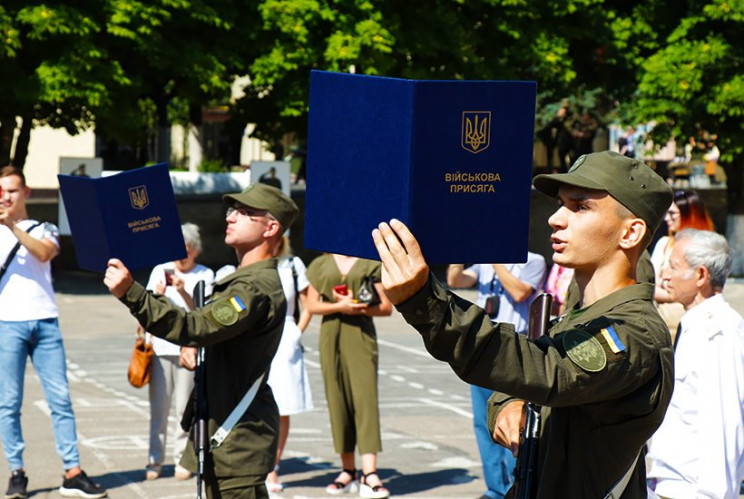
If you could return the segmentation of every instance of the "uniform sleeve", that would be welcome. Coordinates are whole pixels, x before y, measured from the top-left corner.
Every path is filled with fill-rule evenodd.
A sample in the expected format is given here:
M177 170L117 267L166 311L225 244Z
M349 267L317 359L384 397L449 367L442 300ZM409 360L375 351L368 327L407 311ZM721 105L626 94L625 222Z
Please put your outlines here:
M577 365L567 356L559 335L555 338L545 336L533 342L524 335L517 334L510 323L492 323L483 309L446 291L431 273L427 285L412 298L397 307L406 321L419 331L427 349L435 358L449 363L454 372L464 381L550 407L584 405L609 400L637 389L661 374L658 353L653 347L642 344L647 331L635 331L632 348L636 350L631 361L627 352L618 353L598 372L588 372ZM616 329L630 351L627 326L623 331L619 324Z
M491 437L493 440L493 433L498 416L503 408L511 402L517 400L516 398L506 394L498 392L493 392L489 398L486 405L487 413L487 426Z
M245 283L241 286L231 286L222 294L223 298L212 301L201 308L188 312L174 304L164 296L156 296L145 290L139 283L134 283L121 300L145 329L153 335L182 346L208 346L225 341L252 330L254 325L266 317L271 307L269 297L262 295Z

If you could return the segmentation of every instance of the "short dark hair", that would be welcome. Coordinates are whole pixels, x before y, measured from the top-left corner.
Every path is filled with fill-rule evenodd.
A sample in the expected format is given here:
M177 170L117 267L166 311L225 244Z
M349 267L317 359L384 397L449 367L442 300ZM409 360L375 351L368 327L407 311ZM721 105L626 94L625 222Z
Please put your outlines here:
M8 165L0 168L0 178L11 176L15 175L20 177L22 182L22 186L26 188L26 180L22 170L16 166Z

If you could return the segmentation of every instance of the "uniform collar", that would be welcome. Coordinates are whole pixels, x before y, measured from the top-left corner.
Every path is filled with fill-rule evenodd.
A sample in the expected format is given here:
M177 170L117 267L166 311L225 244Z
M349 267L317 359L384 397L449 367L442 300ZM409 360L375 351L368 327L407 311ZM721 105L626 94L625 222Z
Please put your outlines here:
M649 283L638 283L636 284L624 287L604 297L587 307L580 309L574 309L570 311L568 319L583 322L587 322L598 317L603 316L608 312L620 305L630 301L641 300L646 300L650 301L653 299L654 285Z
M223 285L243 276L250 275L258 271L269 269L277 269L277 258L268 258L237 269L233 272L219 280L215 285Z

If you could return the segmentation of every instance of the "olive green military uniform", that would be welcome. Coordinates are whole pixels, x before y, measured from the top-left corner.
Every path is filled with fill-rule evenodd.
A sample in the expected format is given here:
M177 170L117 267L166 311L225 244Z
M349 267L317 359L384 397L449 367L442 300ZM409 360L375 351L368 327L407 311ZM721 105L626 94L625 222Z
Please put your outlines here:
M653 285L637 284L620 289L582 310L569 312L552 325L549 335L533 342L523 335L516 334L511 324L501 323L493 324L482 309L447 292L432 274L427 285L409 300L397 307L405 319L421 333L428 351L436 358L448 362L456 373L467 382L497 390L489 405L489 428L499 411L512 398L528 400L543 405L537 467L536 498L602 498L633 464L644 444L662 422L673 389L673 351L668 333L652 303ZM641 456L622 498L646 498L645 469Z
M284 325L286 302L276 268L276 259L269 259L243 267L215 284L208 305L188 313L162 296L154 296L136 282L121 299L148 332L179 345L206 347L204 364L209 415L208 434L213 435L259 376L267 371L278 346ZM270 387L264 381L250 406L220 447L215 449L207 455L205 475L208 497L267 497L264 481L266 476L274 467L278 438L279 416ZM181 463L193 472L196 468L195 452L190 441Z
M375 328L371 317L334 314L323 316L319 342L320 358L335 450L338 454L354 452L357 446L360 454L381 452L377 383L378 351ZM381 271L380 263L362 259L357 260L346 276L342 276L331 254L316 258L307 268L307 278L320 295L323 301L333 301L333 286L346 283L350 293L356 296L365 276L372 276L376 281L380 281Z

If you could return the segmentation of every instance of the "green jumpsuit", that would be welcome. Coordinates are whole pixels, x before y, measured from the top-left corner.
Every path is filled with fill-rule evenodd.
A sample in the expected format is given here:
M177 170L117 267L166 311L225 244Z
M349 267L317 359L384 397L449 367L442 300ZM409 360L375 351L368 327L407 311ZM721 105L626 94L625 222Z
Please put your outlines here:
M136 282L121 300L145 329L155 335L180 345L205 347L206 392L209 415L207 424L208 434L213 435L259 376L267 371L278 346L284 326L286 302L277 271L276 259L268 259L241 268L214 284L213 293L205 307L188 312L172 303L163 296L154 296ZM221 446L208 453L205 465L206 495L211 498L237 498L269 497L264 484L266 475L274 468L278 438L279 414L271 390L264 379L257 395ZM180 463L192 472L196 472L196 457L191 440Z
M319 342L320 358L335 450L338 454L354 452L356 446L360 454L381 452L377 381L378 351L375 328L371 317L336 314L323 316ZM381 274L381 263L360 259L356 261L346 276L341 275L332 255L327 254L317 258L307 267L307 278L320 295L323 301L333 301L332 288L340 284L347 284L350 293L355 297L365 276L371 276L379 282Z
M528 400L541 405L541 431L537 460L536 499L603 498L632 465L633 471L622 498L646 498L645 469L643 455L636 461L645 443L662 422L673 388L673 352L670 337L652 302L653 284L637 284L621 288L582 310L571 310L552 323L548 335L536 341L515 333L511 323L493 323L482 309L446 291L431 274L427 285L410 299L397 307L407 322L419 331L429 352L436 358L447 362L464 381L497 390L489 401L489 425L492 429L497 414L512 398Z

